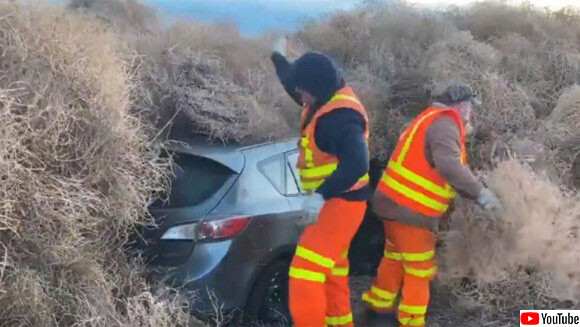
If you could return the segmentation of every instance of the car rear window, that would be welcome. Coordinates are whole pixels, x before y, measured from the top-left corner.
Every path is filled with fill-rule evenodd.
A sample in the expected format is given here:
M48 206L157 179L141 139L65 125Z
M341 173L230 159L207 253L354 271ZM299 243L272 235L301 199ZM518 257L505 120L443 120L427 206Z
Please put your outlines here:
M174 167L173 171L174 175L171 184L171 189L168 202L162 204L159 202L156 206L160 206L172 208L186 207L198 205L212 196L220 189L235 172L215 161L207 158L181 153L173 153Z

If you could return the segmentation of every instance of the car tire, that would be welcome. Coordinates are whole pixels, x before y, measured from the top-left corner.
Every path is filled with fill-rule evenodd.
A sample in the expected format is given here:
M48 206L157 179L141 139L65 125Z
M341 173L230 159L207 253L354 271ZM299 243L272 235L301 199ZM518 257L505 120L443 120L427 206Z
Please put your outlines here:
M277 260L265 267L258 278L247 300L245 308L246 318L254 324L277 327L291 326L292 322L289 310L288 301L288 273L290 265L290 260Z

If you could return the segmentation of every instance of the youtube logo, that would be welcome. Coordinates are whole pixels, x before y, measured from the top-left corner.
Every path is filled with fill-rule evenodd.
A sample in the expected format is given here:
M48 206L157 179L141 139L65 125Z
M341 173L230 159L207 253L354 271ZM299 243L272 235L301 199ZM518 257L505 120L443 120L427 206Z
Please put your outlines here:
M522 312L520 316L520 321L521 325L539 325L540 323L540 314L537 312Z

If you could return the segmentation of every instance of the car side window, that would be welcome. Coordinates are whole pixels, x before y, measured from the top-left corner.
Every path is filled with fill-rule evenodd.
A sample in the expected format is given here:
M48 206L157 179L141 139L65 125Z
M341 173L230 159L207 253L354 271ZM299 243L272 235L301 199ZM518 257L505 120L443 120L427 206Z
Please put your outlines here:
M286 157L286 165L287 170L286 174L287 176L286 181L287 185L287 189L289 193L288 195L297 195L304 192L300 189L299 181L299 177L297 173L296 168L298 157L298 152L294 151L288 153Z
M298 181L298 176L296 170L296 164L298 159L298 155L297 151L293 151L268 158L258 163L258 169L278 192L287 196L295 196L303 192L300 188Z
M282 194L286 194L285 187L286 180L285 173L285 161L283 155L277 155L261 161L258 165L258 167L261 172L268 180L276 190Z

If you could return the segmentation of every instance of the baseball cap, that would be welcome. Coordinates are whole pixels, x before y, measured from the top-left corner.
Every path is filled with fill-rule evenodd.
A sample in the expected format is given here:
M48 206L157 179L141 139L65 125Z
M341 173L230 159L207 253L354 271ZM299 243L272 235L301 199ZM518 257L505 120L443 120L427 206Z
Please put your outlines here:
M471 87L464 83L460 82L453 82L447 86L443 93L436 98L440 101L449 104L462 102L466 101L470 101L476 106L481 106L481 101L477 97L477 93L473 91Z

